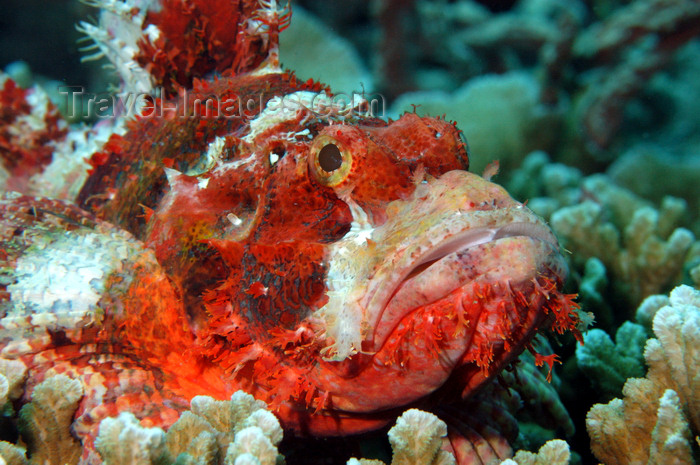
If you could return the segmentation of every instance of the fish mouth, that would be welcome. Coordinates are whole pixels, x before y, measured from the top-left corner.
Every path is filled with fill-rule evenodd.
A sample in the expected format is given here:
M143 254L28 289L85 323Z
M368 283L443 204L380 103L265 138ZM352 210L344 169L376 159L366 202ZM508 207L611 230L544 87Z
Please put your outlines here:
M516 288L544 273L563 281L567 273L566 265L559 253L556 238L549 228L539 220L508 223L498 227L488 227L464 230L447 238L426 252L402 272L401 276L387 296L386 302L375 316L374 330L366 344L375 352L380 351L383 345L400 324L419 310L446 298L461 288L466 288L477 283L483 285L487 283L505 283Z
M377 227L356 227L331 250L328 277L328 301L314 316L329 340L318 377L320 385L335 393L334 406L346 412L378 412L400 405L408 405L440 389L451 376L458 372L464 375L459 384L471 388L485 380L521 351L534 332L545 323L556 306L567 307L557 291L568 273L556 239L546 223L522 204L511 198L504 189L468 172L454 170L420 185L409 199L393 201L387 208L387 220Z
M374 289L375 302L382 304L381 312L373 315L374 327L363 341L362 352L345 360L322 362L323 373L317 374L319 385L334 391L334 407L348 413L380 412L400 405L405 407L440 390L451 376L460 373L459 380L448 389L469 390L482 383L523 349L524 345L546 317L536 286L544 286L552 293L565 274L565 265L551 233L543 222L530 214L532 221L509 222L497 227L464 228L458 233L439 241L390 276L377 270L386 280ZM383 269L391 269L392 260L387 260ZM393 386L388 394L387 386Z
M437 261L452 253L504 238L520 236L538 240L549 243L554 247L557 247L557 241L550 229L543 225L536 223L519 222L507 224L499 228L483 228L475 230L467 230L450 238L431 251L424 257L416 262L413 268L408 273L404 280L409 279L424 270Z
M386 208L386 221L379 225L368 224L359 210L353 217L357 223L344 238L333 245L329 252L327 280L328 301L313 314L330 342L322 353L324 360L341 362L358 353L376 353L397 323L409 313L421 306L445 297L453 291L476 280L477 271L487 275L479 281L520 283L529 280L548 265L555 270L554 274L565 275L554 236L545 223L521 203L511 198L503 188L469 172L455 170L418 184L411 197L391 202Z

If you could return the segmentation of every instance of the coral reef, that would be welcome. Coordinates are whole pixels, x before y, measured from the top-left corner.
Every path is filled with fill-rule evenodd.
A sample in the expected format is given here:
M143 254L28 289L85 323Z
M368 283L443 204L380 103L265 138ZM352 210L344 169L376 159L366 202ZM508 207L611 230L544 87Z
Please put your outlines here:
M102 421L96 443L96 448L106 465L115 464L161 465L166 464L191 465L239 465L243 464L264 465L276 465L283 460L276 449L282 438L282 430L276 417L265 409L265 403L255 400L251 395L240 391L234 394L230 401L218 401L206 396L198 396L192 399L190 411L183 412L178 420L165 432L159 428L142 427L132 414L123 411L117 418L108 418Z
M179 419L165 433L160 427L143 427L133 414L125 412L101 421L94 447L106 465L170 465L239 465L243 464L272 465L284 463L277 450L283 433L277 418L266 409L264 403L256 400L250 395L239 391L234 394L230 401L218 401L206 396L195 397L191 402L191 410L183 412ZM31 458L28 462L22 448L0 441L0 455L9 465L30 464L55 465L76 464L84 450L71 434L72 419L82 395L81 383L64 375L57 375L46 380L36 387L31 401L20 410L20 428L23 438L27 443Z
M516 196L529 199L528 206L549 220L553 228L565 248L570 251L573 268L586 278L588 284L581 287L583 302L587 299L600 311L605 307L604 288L609 287L612 294L626 303L630 312L616 317L620 322L632 316L632 311L646 297L663 291L682 282L695 282L700 265L700 243L689 229L681 226L694 214L689 211L685 200L669 196L663 198L659 207L655 208L652 203L617 185L606 175L596 174L585 177L579 170L561 164L549 163L549 157L539 150L528 155L521 168L514 173L508 184ZM603 321L610 322L613 318L604 315Z
M668 304L657 310L653 319L653 330L656 337L648 340L644 352L644 357L650 369L646 378L629 378L623 388L624 399L616 399L605 405L597 404L589 411L586 422L591 439L591 448L596 457L607 465L638 464L693 464L698 457L698 447L697 438L700 433L700 359L698 352L700 345L700 292L687 286L679 286L670 293Z
M588 83L577 108L581 127L589 144L594 145L593 149L604 148L610 145L612 139L619 129L624 112L624 107L634 95L638 94L655 73L669 65L676 50L700 33L700 6L692 0L672 2L661 0L645 0L635 2L616 10L604 19L591 25L579 35L573 45L573 53L588 60L600 57L609 61L615 56L621 57L612 65L597 69L597 76ZM644 40L650 37L654 40Z
M601 175L594 175L584 179L581 186L583 195L588 194L592 199L583 201L579 204L557 210L551 217L552 225L565 247L573 252L578 260L584 260L594 256L600 258L612 275L615 282L620 286L619 293L628 297L634 306L647 296L658 293L681 279L685 264L695 258L690 253L696 238L688 229L676 227L686 208L684 201L669 197L665 198L659 210L643 205L640 199L613 184L609 179Z
M685 156L670 153L667 148L647 145L638 145L621 154L609 168L607 173L611 180L621 187L628 189L636 195L659 205L665 197L670 196L684 199L688 205L684 216L695 221L685 221L697 236L700 231L698 220L700 209L700 187L697 181L700 177L700 158L692 155L692 152Z

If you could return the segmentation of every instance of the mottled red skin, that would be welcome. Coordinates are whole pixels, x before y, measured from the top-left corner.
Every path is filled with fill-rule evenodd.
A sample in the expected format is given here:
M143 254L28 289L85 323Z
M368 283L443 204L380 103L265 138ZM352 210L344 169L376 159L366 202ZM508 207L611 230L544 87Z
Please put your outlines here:
M8 253L0 256L1 265L11 268L24 249L16 241L20 231L83 228L110 232L108 222L131 233L154 252L158 264L148 262L147 255L131 257L124 270L112 276L99 305L105 310L103 323L36 343L33 352L20 357L31 367L27 390L51 374L66 373L82 379L86 387L75 427L90 455L98 421L123 410L134 411L145 425L169 426L194 395L205 394L224 400L241 388L268 402L288 429L301 434L336 435L368 431L387 424L411 404L428 408L438 403L467 398L522 351L536 331L554 322L560 332L577 324L570 296L561 295L562 271L546 268L532 270L532 280L516 285L480 279L418 309L399 322L382 346L335 363L322 358L329 344L312 315L329 301L326 283L330 257L329 247L349 232L353 218L350 202L365 211L372 226L383 225L391 213L386 208L392 201L409 198L422 179L469 168L466 147L452 122L408 114L391 123L369 116L316 115L307 109L250 137L250 123L272 97L299 91L320 92L324 87L314 82L300 82L289 73L245 74L264 62L265 43L240 38L243 18L250 18L250 4L215 16L203 2L195 2L182 16L169 6L149 19L166 32L154 51L142 44L140 63L150 64L157 83L165 85L168 104L178 101L188 118L173 112L131 120L125 136L114 136L90 161L92 168L76 202L85 211L57 202L26 197L1 203L1 239ZM313 173L314 141L328 138L353 156L353 166L340 183L329 188ZM225 118L221 107L198 115L192 101L214 95L220 102L230 98L257 102L240 118ZM217 136L225 140L219 163L231 166L228 170L191 174ZM463 343L469 347L457 361L443 366L446 383L420 377L424 370L434 370L442 352ZM199 24L218 40L202 40L184 33ZM496 200L467 206L477 211L498 208ZM239 53L231 59L220 56L231 43ZM487 320L493 333L480 332L475 322ZM236 21L237 28L224 29L225 21ZM221 76L204 79L212 71L224 71ZM101 385L108 386L107 397L99 393ZM232 213L245 227L234 226Z
M200 78L214 72L225 72L237 74L254 69L260 65L266 57L268 44L259 36L255 37L245 33L248 26L247 19L256 17L256 11L259 7L258 0L244 0L233 2L229 0L193 0L184 4L177 0L163 0L160 11L147 13L146 23L156 25L161 32L160 37L153 43L144 39L139 44L139 53L135 60L152 74L157 86L162 86L169 97L182 88L192 88L193 79Z
M7 78L0 87L0 164L11 176L4 190L12 190L23 191L27 189L29 179L35 174L39 173L50 163L54 149L52 145L64 139L68 130L67 125L63 123L55 105L49 102L41 123L45 126L42 130L30 131L27 124L21 124L21 119L26 118L32 113L32 107L28 99L29 93L35 91L19 88L12 79Z

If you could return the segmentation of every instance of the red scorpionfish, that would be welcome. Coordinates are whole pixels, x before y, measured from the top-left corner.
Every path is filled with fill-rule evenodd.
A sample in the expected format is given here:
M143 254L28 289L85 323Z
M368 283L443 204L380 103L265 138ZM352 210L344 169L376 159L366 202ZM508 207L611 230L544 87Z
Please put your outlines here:
M98 45L105 47L120 45L119 22L129 22L132 44L128 82L161 88L161 94L89 159L90 172L74 202L12 193L0 202L0 265L5 276L0 283L0 357L22 361L28 367L27 394L46 377L62 372L82 381L85 391L72 428L85 445L84 464L99 460L90 452L100 420L128 409L147 424L168 427L196 394L225 399L240 388L267 402L290 434L322 436L347 435L381 428L410 406L428 408L468 398L518 356L540 329L575 330L577 319L571 297L560 292L567 271L555 237L544 222L499 186L467 171L469 154L456 126L444 120L408 114L389 122L372 116L362 101L339 104L322 84L301 81L278 68L277 35L290 18L272 2L161 0L157 2L105 2ZM4 163L17 190L50 161L46 141L66 137L56 117L46 113L47 135L25 146L0 131L5 149ZM3 125L26 108L25 94L6 79L3 90Z

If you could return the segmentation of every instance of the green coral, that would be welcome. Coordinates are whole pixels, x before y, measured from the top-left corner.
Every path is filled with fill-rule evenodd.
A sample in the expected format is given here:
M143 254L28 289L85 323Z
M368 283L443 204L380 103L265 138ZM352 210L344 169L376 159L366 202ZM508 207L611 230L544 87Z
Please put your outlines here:
M609 281L605 265L597 257L591 257L586 261L578 290L579 292L578 300L582 310L594 310L599 324L604 327L608 328L613 326L612 315L612 311L605 298L606 293L609 285ZM593 321L593 313L586 319L585 324L586 328L592 325ZM578 315L583 316L589 315L582 311Z
M294 20L280 35L280 53L284 67L295 71L296 75L305 80L310 79L318 80L329 85L334 92L343 92L349 95L353 92L359 92L363 89L373 90L372 76L365 68L358 54L348 42L309 13L295 5L294 10Z
M579 367L587 376L595 389L605 397L610 398L619 395L627 378L644 376L644 370L643 348L647 338L646 330L640 325L627 321L620 326L616 334L614 343L605 331L598 329L592 329L584 334L584 344L576 348L576 357Z

